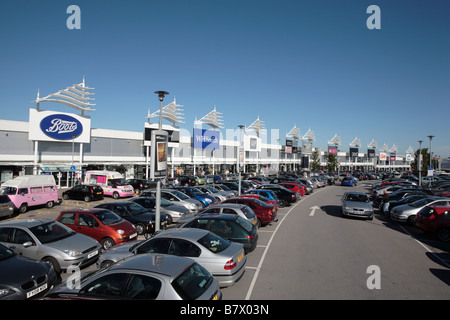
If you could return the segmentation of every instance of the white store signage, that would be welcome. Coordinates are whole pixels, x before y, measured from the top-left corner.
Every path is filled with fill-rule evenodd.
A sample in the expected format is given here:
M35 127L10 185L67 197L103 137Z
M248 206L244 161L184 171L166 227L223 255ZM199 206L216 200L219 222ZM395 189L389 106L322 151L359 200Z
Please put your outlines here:
M90 117L69 113L50 111L41 111L34 109L29 109L29 140L38 141L70 142L85 143L90 143L91 120Z

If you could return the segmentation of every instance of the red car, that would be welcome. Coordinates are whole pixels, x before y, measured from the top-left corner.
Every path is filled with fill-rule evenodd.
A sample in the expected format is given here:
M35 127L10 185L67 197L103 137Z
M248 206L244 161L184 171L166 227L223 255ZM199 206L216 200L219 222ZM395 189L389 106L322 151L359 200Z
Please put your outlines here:
M258 194L243 194L237 197L239 197L256 198L266 203L267 204L274 205L275 207L275 211L277 212L279 207L277 201L273 199L270 199L262 195Z
M417 213L415 222L416 226L421 229L425 231L434 233L439 240L447 242L450 241L450 206L426 206Z
M299 193L302 196L304 196L306 192L304 187L296 183L292 182L283 182L277 184L280 185L288 189L289 190Z
M244 204L251 208L254 212L258 219L260 225L266 225L276 220L277 211L275 209L275 205L267 204L259 199L247 197L235 197L221 202L224 203L233 203Z
M76 209L74 210L70 210L62 211L56 220L70 228L74 231L91 237L98 241L105 250L115 245L126 242L136 240L138 236L136 228L128 221L123 219L111 211L104 209Z

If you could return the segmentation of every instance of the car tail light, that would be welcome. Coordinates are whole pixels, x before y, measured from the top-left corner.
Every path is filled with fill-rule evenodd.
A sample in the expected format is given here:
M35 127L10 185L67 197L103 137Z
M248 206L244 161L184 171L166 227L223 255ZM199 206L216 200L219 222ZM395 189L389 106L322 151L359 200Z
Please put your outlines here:
M252 235L247 235L246 238L250 240L253 240L254 238L254 236Z
M237 264L236 263L233 259L229 260L225 263L224 269L227 270L231 270L235 267L236 267Z

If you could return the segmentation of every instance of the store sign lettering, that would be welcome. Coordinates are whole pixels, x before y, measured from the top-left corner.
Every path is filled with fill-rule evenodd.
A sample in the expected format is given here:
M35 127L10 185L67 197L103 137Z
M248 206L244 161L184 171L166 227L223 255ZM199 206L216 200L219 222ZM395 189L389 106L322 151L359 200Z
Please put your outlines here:
M42 119L40 123L40 127L43 133L51 138L59 140L71 140L81 135L83 131L83 127L80 121L75 118L68 115L62 114L53 114Z

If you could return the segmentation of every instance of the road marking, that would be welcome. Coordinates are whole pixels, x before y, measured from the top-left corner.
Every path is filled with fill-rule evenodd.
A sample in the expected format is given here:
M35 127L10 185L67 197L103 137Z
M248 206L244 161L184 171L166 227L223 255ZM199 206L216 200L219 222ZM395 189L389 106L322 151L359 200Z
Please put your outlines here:
M314 216L315 210L320 209L318 206L315 206L310 208L312 210L310 214L308 215L310 216Z
M256 271L253 277L253 278L246 295L245 300L249 300L251 295L253 291L254 286L259 275L259 271L260 271L266 255L274 237L276 234L279 228L285 219L295 207L305 200L304 196L299 202L298 202L282 217L270 238L268 243L263 253L260 261L258 265L255 269ZM317 190L312 194L309 196L316 194L322 190L324 189L322 188ZM306 197L309 198L311 197Z

